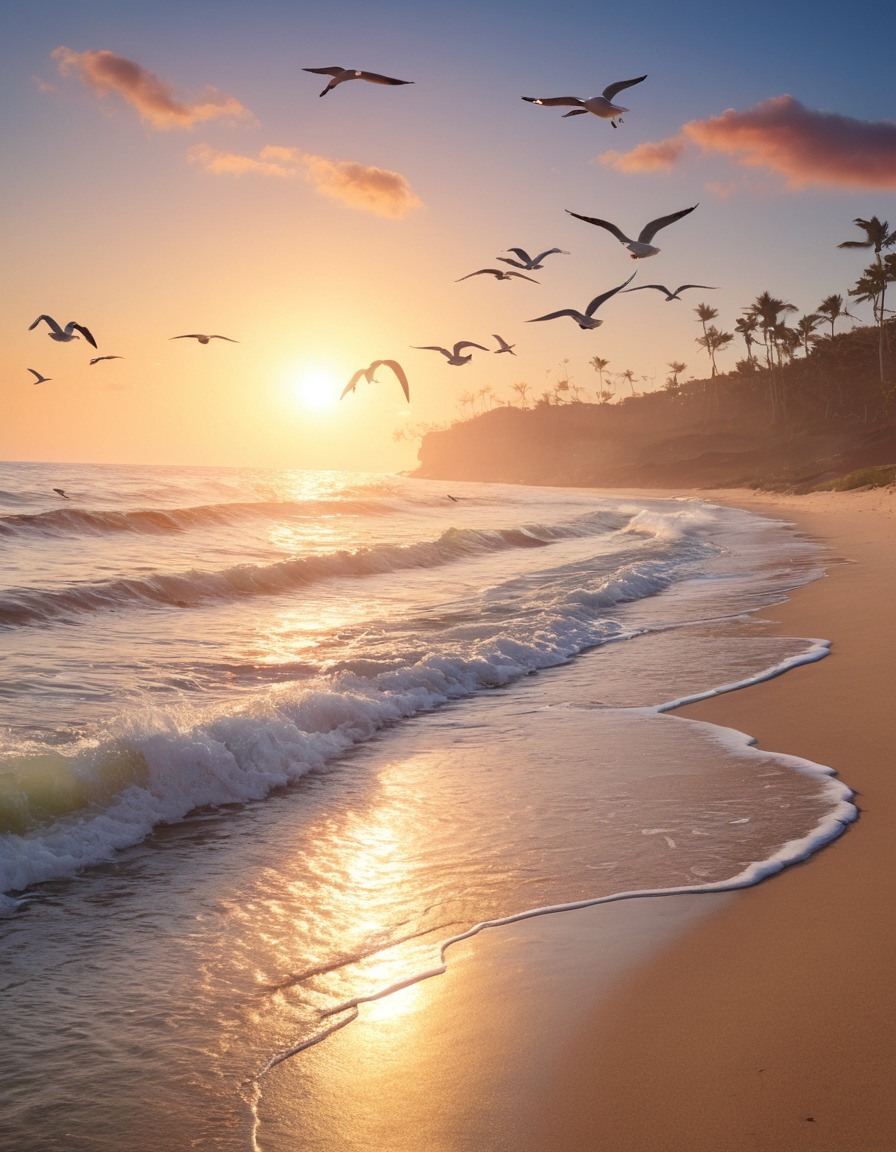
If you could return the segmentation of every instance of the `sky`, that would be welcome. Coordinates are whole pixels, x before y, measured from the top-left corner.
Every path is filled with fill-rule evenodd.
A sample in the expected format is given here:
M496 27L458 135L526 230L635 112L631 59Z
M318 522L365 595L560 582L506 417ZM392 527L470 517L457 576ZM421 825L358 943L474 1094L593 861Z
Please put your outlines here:
M694 307L710 303L724 331L765 290L809 314L830 293L846 295L871 257L836 245L863 236L852 221L875 215L896 225L896 82L878 0L849 5L755 2L745 7L696 2L553 6L491 0L440 5L352 0L46 3L5 7L0 19L0 247L5 298L0 314L0 460L392 470L414 469L420 429L449 424L493 403L521 402L515 385L527 384L529 403L567 376L583 400L593 399L599 381L590 360L601 356L620 397L633 387L613 375L631 369L637 392L662 387L672 360L688 365L681 379L709 374ZM547 312L584 306L635 273L633 284L708 284L668 303L655 289L614 295L599 308L600 328L582 331L569 317L530 323ZM619 123L526 102L520 97L597 96L609 83L647 75L616 98L629 109ZM631 237L648 221L694 205L692 213L657 234L658 255L634 262L615 236L564 211L611 220ZM495 266L512 246L532 253L560 247L528 281L466 274ZM329 78L302 70L333 65L379 73L411 82L393 86L350 80L319 96ZM410 404L387 366L339 399L353 373L382 358L400 362L410 383ZM86 326L98 343L52 341L40 314ZM460 367L418 345L449 347L463 339L485 345ZM719 357L719 371L731 370L744 349L735 341ZM173 339L191 333L220 334L231 340ZM514 346L514 354L497 353L496 333ZM871 323L868 305L857 305L856 318ZM29 368L50 379L35 385Z

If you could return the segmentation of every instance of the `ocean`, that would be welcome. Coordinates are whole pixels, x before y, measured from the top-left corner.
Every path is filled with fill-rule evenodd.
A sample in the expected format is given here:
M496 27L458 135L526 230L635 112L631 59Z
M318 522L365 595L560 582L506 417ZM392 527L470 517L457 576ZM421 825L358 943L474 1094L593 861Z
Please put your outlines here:
M816 850L856 817L849 788L824 766L756 748L748 735L676 717L675 706L773 676L828 654L824 638L778 638L757 614L824 573L825 552L788 524L703 500L587 490L435 481L358 473L17 463L0 465L0 1021L0 1147L25 1152L328 1149L325 1116L284 1138L271 1102L278 1075L355 1018L358 1004L451 965L451 944L483 926L646 892L722 890L753 883Z

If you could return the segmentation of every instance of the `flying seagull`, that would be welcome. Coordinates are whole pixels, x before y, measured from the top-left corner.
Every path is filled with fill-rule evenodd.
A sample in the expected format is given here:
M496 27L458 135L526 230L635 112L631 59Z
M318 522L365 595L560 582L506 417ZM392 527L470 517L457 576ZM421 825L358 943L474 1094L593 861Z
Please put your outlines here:
M569 315L583 329L592 329L602 325L602 320L595 318L594 314L601 305L612 296L626 287L636 273L634 273L627 280L618 286L594 298L586 308L584 314L574 309L565 309L535 318L527 322L543 321Z
M53 491L58 494L62 498L69 499L68 495L60 488L54 488Z
M468 363L472 358L472 353L465 356L459 355L464 348L475 348L485 351L489 350L478 343L467 341L458 341L454 346L452 351L439 346L410 346L419 350L433 350L439 352L445 356L449 365L459 366Z
M513 349L516 345L509 345L499 334L493 334L494 339L499 342L499 347L493 351L495 354L506 353L510 353L514 355Z
M373 360L368 367L355 372L341 394L340 399L344 398L347 394L354 391L360 379L364 377L368 383L372 383L377 369L383 365L390 368L396 376L409 403L410 401L409 386L405 372L397 361L390 359Z
M97 346L94 337L86 327L73 321L68 322L64 329L51 317L42 313L29 327L29 331L34 329L41 321L45 321L49 326L51 330L48 334L52 340L63 342L68 342L79 338L80 333L95 349Z
M105 360L109 360L123 358L122 356L116 355L105 355L89 359L89 365L94 365L99 362Z
M693 206L654 220L645 225L640 232L636 241L626 236L616 225L601 219L588 217L577 213L566 210L570 215L586 222L607 229L629 250L632 259L640 259L657 254L661 250L649 244L658 231L692 212L698 205Z
M473 276L477 276L483 274L490 274L501 280L506 280L515 277L521 278L537 284L540 282L519 272L513 271L508 271L492 268L484 268L459 278L454 282L459 282Z
M552 254L570 254L566 251L554 248L545 251L535 256L531 256L523 249L514 247L506 250L515 254L520 259L516 260L501 255L495 258L518 268L528 271L543 268L542 260Z
M32 382L36 385L45 382L49 382L53 378L48 378L44 376L36 370L30 368L26 369L35 376L35 380Z
M209 343L211 339L220 339L232 342L240 342L228 337L215 334L208 335L204 334L185 334L170 338L170 340L191 338L195 339L204 345Z
M616 82L607 86L600 95L585 99L573 96L543 98L521 97L525 101L548 107L559 106L572 107L572 111L565 113L566 117L584 114L589 112L601 118L610 119L612 126L617 128L617 122L622 123L622 113L629 111L628 108L614 104L612 99L621 91L639 83L646 79L646 74L634 79Z
M303 70L313 73L331 76L332 78L325 88L318 95L322 97L342 82L355 79L362 79L373 83L387 85L406 85L414 82L394 78L371 72L359 70L347 69L340 66L331 66L319 68L303 68Z
M627 292L646 289L655 289L665 294L666 301L680 299L680 293L687 289L694 288L698 288L710 290L716 290L716 286L710 286L695 284L684 284L672 291L665 286L660 284L639 285L635 288L626 289Z

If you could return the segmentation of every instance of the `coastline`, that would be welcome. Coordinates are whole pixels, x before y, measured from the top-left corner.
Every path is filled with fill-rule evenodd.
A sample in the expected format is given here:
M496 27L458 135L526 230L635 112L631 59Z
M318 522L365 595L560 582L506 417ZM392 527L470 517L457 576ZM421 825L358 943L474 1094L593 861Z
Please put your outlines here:
M829 547L825 576L760 613L783 636L823 637L834 642L832 655L773 678L671 712L748 733L765 749L828 765L857 793L860 820L810 858L748 888L712 894L661 895L545 915L491 929L452 947L445 973L362 1006L352 1025L280 1068L266 1089L265 1126L273 1146L286 1146L295 1133L297 1099L307 1146L324 1151L374 1147L413 1152L424 1146L444 1152L773 1152L884 1152L894 1146L890 1080L896 1061L896 995L890 973L896 933L889 879L896 857L891 829L896 818L896 788L888 779L896 741L889 731L889 637L896 612L889 589L896 552L896 497L885 490L792 497L702 490L692 495L786 520Z
M618 982L611 997L583 990L587 1007L544 1089L528 1149L606 1149L613 1152L774 1152L809 1147L815 1152L883 1152L896 1146L896 1105L890 1084L896 1061L896 984L892 976L896 931L890 880L896 869L896 794L890 637L896 617L891 581L896 552L896 498L889 489L862 492L781 496L742 491L700 492L701 497L784 518L831 548L826 576L764 613L784 635L823 636L833 642L832 655L779 678L681 708L678 714L750 732L762 747L829 764L857 794L860 821L813 857L750 889L734 893L724 905Z

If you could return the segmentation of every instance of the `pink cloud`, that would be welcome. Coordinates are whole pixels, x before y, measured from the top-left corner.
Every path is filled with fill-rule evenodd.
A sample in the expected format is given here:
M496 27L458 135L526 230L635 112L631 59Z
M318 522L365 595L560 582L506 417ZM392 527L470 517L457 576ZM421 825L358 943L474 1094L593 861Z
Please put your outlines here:
M354 162L335 160L303 152L296 148L274 145L264 147L257 158L216 150L207 145L197 145L188 152L188 158L213 174L243 175L248 173L292 178L305 177L320 194L342 201L350 206L392 218L402 218L422 203L406 179L398 173Z
M137 111L143 121L160 130L176 128L189 129L202 122L220 118L239 119L250 115L239 101L212 88L207 88L200 98L191 104L175 98L172 86L135 62L105 50L94 50L77 53L61 45L51 53L63 78L74 75L97 96L102 98L111 93L118 94Z
M838 114L811 110L787 94L769 99L742 113L730 108L717 117L685 123L679 133L663 141L641 145L626 153L608 152L600 160L623 171L650 171L670 167L680 159L687 143L694 143L705 152L730 156L740 166L768 169L784 177L789 188L816 186L896 190L896 121L863 121Z

